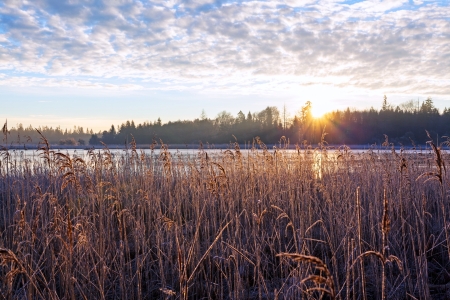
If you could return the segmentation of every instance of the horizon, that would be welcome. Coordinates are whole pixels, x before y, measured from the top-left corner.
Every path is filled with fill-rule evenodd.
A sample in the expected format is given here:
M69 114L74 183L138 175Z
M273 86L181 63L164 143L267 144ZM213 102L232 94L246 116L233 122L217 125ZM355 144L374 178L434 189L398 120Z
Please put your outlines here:
M450 3L446 1L398 0L394 1L320 0L250 1L230 0L225 2L200 0L180 1L141 1L91 2L82 0L65 3L45 0L34 3L8 0L0 4L0 100L2 104L0 118L14 124L71 128L75 125L92 128L96 131L131 120L140 123L161 118L163 122L196 119L204 109L210 119L225 109L235 115L240 111L262 111L266 106L286 107L291 114L297 112L306 101L310 101L319 114L349 107L360 110L380 107L384 94L393 106L412 100L421 102L430 96L440 111L450 106L450 80L447 75L450 65Z

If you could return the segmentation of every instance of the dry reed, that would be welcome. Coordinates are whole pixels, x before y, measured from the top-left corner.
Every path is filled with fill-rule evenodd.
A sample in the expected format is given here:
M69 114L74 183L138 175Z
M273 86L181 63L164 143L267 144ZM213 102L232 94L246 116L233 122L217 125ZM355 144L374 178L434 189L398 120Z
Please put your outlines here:
M53 150L42 135L37 155L29 157L20 151L0 150L0 235L0 295L7 299L354 299L448 299L450 295L450 273L448 177L444 167L449 157L442 147L430 142L430 150L395 151L386 137L385 150L370 149L361 154L346 147L331 148L326 145L325 132L318 148L300 144L295 151L288 150L289 142L282 138L277 148L271 150L257 137L250 150L241 150L236 141L226 150L205 150L202 144L197 152L182 153L170 149L162 141L153 143L147 152L139 150L132 137L129 150L115 152L107 148L89 151L84 157Z

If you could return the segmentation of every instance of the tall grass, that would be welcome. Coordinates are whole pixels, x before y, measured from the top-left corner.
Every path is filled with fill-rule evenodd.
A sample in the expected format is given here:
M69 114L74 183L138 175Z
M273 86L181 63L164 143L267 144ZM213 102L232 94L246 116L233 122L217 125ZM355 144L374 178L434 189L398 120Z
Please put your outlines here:
M14 151L2 150L0 164L0 234L0 293L6 299L450 299L450 260L448 178L444 167L449 156L433 143L430 151L368 151L356 154L346 147L331 149L323 143L316 149L287 150L282 147L270 152L259 138L250 151L242 151L236 143L229 150L209 152L200 148L194 156L170 152L162 142L148 153L138 150L133 140L129 151L114 155L108 148L89 152L89 157L77 157L51 150L43 136L39 158L31 160Z

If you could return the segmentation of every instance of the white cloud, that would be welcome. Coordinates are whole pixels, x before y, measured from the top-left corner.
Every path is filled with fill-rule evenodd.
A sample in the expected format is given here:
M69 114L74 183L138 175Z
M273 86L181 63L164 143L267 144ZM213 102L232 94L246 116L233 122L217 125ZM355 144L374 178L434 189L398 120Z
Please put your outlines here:
M142 85L129 83L125 84L119 84L99 82L98 80L73 80L54 78L44 78L25 76L8 76L0 73L0 86L17 87L61 87L72 88L95 89L123 90L141 90L145 88Z
M378 13L401 7L401 6L409 3L409 0L367 0L352 5L352 9L362 10L366 13Z
M307 5L313 4L317 2L317 0L287 0L284 2L288 5L296 7L301 7Z
M448 77L450 45L450 7L431 4L417 8L408 6L409 1L400 0L390 1L372 0L349 5L329 0L289 0L285 2L230 2L223 6L212 1L148 1L115 0L97 4L89 0L62 2L54 0L42 0L26 4L7 0L0 8L1 27L0 36L0 72L13 72L1 80L0 85L23 86L64 86L90 88L121 88L142 89L149 82L161 88L160 81L170 82L170 86L180 88L225 89L247 91L287 88L292 84L321 84L379 90L414 92L433 91L438 94L450 94L450 85L442 84ZM130 86L107 83L109 78L120 78L139 82ZM35 72L40 76L26 76ZM88 75L94 80L83 80Z

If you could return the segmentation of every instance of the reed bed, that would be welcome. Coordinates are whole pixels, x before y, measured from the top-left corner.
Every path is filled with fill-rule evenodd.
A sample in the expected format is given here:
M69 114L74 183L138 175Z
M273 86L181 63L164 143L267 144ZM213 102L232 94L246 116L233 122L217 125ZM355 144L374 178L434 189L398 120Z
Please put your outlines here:
M281 147L269 151L260 140L252 150L243 151L235 144L229 150L212 152L201 149L194 155L169 152L165 144L152 145L152 151L147 153L137 150L135 144L121 155L115 155L107 148L90 152L88 157L71 156L52 150L43 137L38 158L31 160L3 148L0 161L0 279L0 295L8 299L450 299L449 179L444 165L450 157L433 143L429 152L391 150L388 144L383 152L369 150L364 153L353 152L347 146L334 149L323 146L295 151Z

